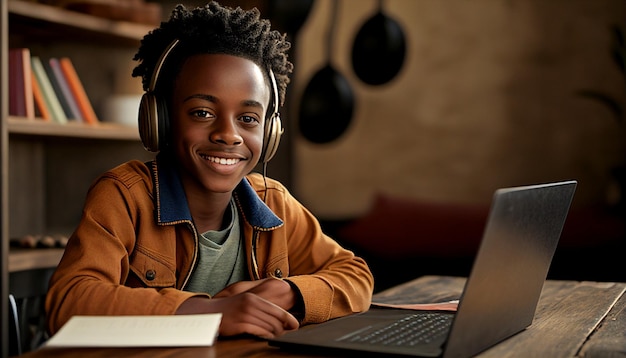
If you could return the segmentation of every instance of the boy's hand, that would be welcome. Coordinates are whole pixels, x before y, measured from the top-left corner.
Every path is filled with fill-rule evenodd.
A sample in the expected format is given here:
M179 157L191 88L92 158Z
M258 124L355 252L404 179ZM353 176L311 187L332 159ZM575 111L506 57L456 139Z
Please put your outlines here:
M282 334L286 331L298 328L299 324L296 318L284 309L254 293L248 292L242 292L232 296L208 299L200 296L192 297L184 302L175 314L222 313L222 319L219 330L220 336L230 336L242 334L249 334L265 338L271 338Z
M252 281L240 281L229 286L215 295L214 298L228 297L247 292L255 294L279 306L285 310L289 310L293 308L297 301L297 294L286 281L273 278L267 278L262 280Z

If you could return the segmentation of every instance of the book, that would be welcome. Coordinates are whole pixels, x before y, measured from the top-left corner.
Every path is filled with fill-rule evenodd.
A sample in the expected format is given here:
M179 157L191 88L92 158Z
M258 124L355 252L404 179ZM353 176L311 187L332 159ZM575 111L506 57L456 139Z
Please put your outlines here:
M33 119L35 115L34 101L32 89L32 73L30 64L31 60L30 50L27 48L13 48L9 50L9 114Z
M41 91L37 78L33 75L31 78L34 99L36 111L37 115L46 121L51 121L51 116L50 111Z
M35 115L34 97L32 85L32 77L31 58L31 54L30 49L26 48L22 48L23 76L24 74L24 85L26 117L30 119L34 119Z
M72 111L65 95L61 88L61 86L51 66L49 61L42 61L42 64L47 75L48 79L62 108L64 113L68 120L73 119Z
M15 116L20 116L24 117L26 115L25 110L24 83L23 72L23 64L21 60L21 53L15 49L9 49L9 114Z
M59 61L57 58L49 58L49 65L52 73L58 85L60 91L68 107L67 115L69 119L73 119L79 122L83 122L83 118L80 109L72 91L64 74Z
M85 123L94 124L98 123L99 121L90 101L80 79L72 62L68 57L59 58L59 62L72 92L81 111L82 117Z
M38 56L31 56L31 60L32 70L35 75L44 99L50 111L52 119L62 124L68 123L67 117L61 105L51 84L41 60Z
M370 306L381 307L411 310L425 310L448 311L457 311L459 300L452 300L448 301L428 303L394 303L372 302Z

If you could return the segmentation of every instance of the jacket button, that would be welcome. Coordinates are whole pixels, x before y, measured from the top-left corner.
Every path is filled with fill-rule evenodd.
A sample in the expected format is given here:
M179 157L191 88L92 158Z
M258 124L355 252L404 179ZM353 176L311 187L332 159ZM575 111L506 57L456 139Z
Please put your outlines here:
M146 279L150 281L154 280L156 276L156 272L153 270L148 270L145 275Z
M283 276L283 275L282 271L278 268L277 268L274 273L274 276L277 278L282 278Z

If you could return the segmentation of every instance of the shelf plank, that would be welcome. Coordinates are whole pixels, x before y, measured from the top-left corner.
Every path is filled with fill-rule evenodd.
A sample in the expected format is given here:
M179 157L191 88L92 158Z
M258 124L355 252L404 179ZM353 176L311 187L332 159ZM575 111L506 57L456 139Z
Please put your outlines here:
M89 31L132 41L140 41L149 31L153 30L154 26L144 24L121 21L116 21L74 11L66 10L58 7L42 4L17 0L8 0L8 10L10 15L17 16L28 19L79 29L82 31Z
M8 130L9 134L14 134L44 136L85 138L96 139L125 140L134 141L140 139L137 127L123 125L105 122L100 122L96 124L89 124L69 122L67 124L63 124L35 119L30 119L12 116L8 118Z
M63 248L28 249L15 248L11 248L9 252L8 267L8 272L15 272L36 269L40 269L55 268L59 263L64 251Z

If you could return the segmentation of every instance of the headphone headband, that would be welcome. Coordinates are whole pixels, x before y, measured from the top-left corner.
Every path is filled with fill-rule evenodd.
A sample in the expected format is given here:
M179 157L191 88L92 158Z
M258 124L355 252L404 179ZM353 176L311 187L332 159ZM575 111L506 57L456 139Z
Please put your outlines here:
M156 88L158 77L167 57L168 57L170 53L179 42L179 39L175 39L169 44L159 58L156 64L149 84L148 91L150 92L154 92Z
M272 98L273 106L273 110L272 115L274 115L279 112L279 100L280 102L278 91L277 84L273 70L269 67L268 71L270 79L270 83L272 88L273 94Z
M268 163L276 153L280 139L284 131L280 118L279 109L279 102L280 100L275 76L271 68L268 68L268 72L272 89L272 114L266 119L265 124L266 128L265 129L263 149L261 157L263 163Z

